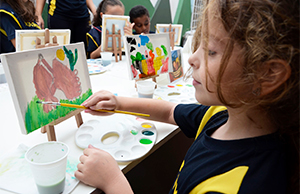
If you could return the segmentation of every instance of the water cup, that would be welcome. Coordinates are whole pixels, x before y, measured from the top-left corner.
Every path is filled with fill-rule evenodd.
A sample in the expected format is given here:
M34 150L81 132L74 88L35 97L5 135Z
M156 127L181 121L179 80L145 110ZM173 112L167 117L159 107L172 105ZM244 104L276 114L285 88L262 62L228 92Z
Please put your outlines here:
M61 142L51 141L49 142L41 143L31 148L26 152L25 157L30 166L31 171L40 194L59 194L64 191L66 174L67 158L69 151L68 146Z
M154 88L155 90L156 83L152 81L138 81L136 82L138 94L139 99L140 98L153 98Z
M101 52L102 64L103 66L107 66L107 65L111 64L112 56L112 52Z

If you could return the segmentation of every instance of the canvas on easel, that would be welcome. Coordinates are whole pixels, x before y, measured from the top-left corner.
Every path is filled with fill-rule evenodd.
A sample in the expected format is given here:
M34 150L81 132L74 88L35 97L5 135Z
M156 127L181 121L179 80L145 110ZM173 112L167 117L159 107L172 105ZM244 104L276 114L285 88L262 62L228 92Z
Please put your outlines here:
M70 33L71 33L69 29L57 30L50 29L49 32L49 37L45 36L46 29L44 30L16 30L16 51L22 51L26 50L35 49L38 44L43 45L45 45L47 41L47 37L48 39L50 44L52 44L56 39L57 44L60 45L65 45L70 44ZM36 42L40 39L40 43Z
M123 37L125 33L124 32L124 28L126 24L127 20L129 23L129 16L110 15L104 14L103 13L102 20L102 28L101 47L102 52L107 45L107 50L105 51L112 51L113 45L113 41L112 37L109 37L107 42L106 34L107 36L107 29L109 34L115 33L119 31L120 30L121 37ZM121 46L123 51L124 51L124 45L122 40L121 42ZM113 30L113 24L115 26L114 33ZM116 43L117 45L119 44L118 39Z
M152 78L164 73L168 73L168 72L172 71L171 57L170 42L169 36L166 32L161 34L151 34L139 35L125 36L124 39L126 56L128 63L127 63L130 78L135 80Z
M77 110L73 108L59 107L36 103L38 101L49 101L74 104L80 104L86 100L92 93L84 46L83 42L61 46L56 46L19 52L5 54L1 55L1 59L16 111L21 129L23 134L28 134L44 126L49 125L53 126L74 115L78 115L81 110Z
M172 82L181 78L184 76L183 68L182 57L182 48L178 48L171 51L172 61L172 70L173 71L169 72L169 78L170 82Z
M174 39L174 44L176 45L180 45L182 32L183 25L181 24L160 24L156 24L156 33L163 33L170 32L170 25L171 25L171 30L175 32Z

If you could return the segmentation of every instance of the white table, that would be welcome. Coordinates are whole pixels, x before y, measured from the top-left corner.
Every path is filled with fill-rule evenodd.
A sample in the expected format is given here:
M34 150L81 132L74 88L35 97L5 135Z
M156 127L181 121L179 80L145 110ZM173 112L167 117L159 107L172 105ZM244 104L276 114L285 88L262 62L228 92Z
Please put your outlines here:
M22 135L20 129L10 92L7 83L5 84L0 84L0 109L1 107L0 116L0 155L15 147L21 143L23 143L28 146L32 146L38 143L47 141L47 135L40 132L40 130L37 130L27 135ZM92 75L90 77L93 92L95 92L103 89L108 90L120 96L125 96L138 97L134 86L136 82L128 79L128 70L127 70L125 57L123 55L123 60L117 63L112 63L111 68L102 74ZM57 140L64 142L70 146L70 156L79 158L83 150L75 145L75 134L78 128L76 124L75 117L73 117L55 126L56 136ZM131 162L119 164L120 169L125 173L131 169L142 160L147 157L147 155L154 151L166 141L179 131L178 126L158 122L154 122L158 132L156 144L148 154L142 158ZM72 192L72 194L77 194L90 193L96 189L80 182ZM83 123L93 118L93 116L82 112ZM166 77L158 78L158 84L166 84ZM187 64L187 55L184 55L184 64ZM0 189L0 193L12 193ZM184 66L185 71L188 66Z

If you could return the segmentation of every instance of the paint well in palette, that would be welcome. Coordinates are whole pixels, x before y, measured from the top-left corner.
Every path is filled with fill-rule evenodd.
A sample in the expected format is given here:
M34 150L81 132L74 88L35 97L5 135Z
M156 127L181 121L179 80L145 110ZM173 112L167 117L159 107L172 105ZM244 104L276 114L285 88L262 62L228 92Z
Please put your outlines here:
M155 134L151 131L143 131L142 134L148 136L154 135Z
M149 124L143 124L142 127L145 128L152 128L153 126Z
M181 94L178 92L171 92L173 93L169 93L168 96L177 96Z
M134 130L129 131L132 133L130 134L137 135L138 133L138 131Z
M140 142L142 144L151 144L153 142L151 140L147 139L141 139Z
M101 138L101 142L106 145L115 143L119 138L120 137L118 133L114 132L110 132L106 134Z

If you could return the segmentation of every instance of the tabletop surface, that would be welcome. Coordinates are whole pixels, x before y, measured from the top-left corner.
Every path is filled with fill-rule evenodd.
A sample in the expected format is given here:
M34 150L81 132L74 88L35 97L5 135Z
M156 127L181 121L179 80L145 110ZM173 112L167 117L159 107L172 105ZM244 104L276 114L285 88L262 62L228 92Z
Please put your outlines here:
M20 128L11 95L9 89L8 84L6 83L0 85L0 105L1 109L0 114L0 129L0 155L1 155L16 147L22 143L30 147L36 144L43 142L48 141L46 134L42 134L39 129L27 135L22 134ZM107 71L103 73L91 75L90 78L92 86L92 91L95 92L101 90L108 90L119 96L138 97L137 94L134 80L129 80L125 57L123 55L123 60L118 62L113 62L111 65L107 67ZM74 140L76 132L78 128L74 117L68 119L55 126L56 135L57 141L65 142L70 148L70 156L80 159L79 158L82 154L83 150L76 145ZM150 121L155 124L157 131L157 136L156 145L178 128L177 126L158 122ZM72 192L72 194L76 194L89 193L95 190L95 188L86 185L80 182ZM134 162L119 163L119 168L126 172L131 169L137 161L132 161ZM158 85L163 85L168 83L166 76L160 76L157 81ZM94 116L81 112L83 122L93 119ZM187 64L187 55L184 56L184 64ZM0 189L0 193L10 193L12 192L5 191ZM185 66L185 71L189 67Z

